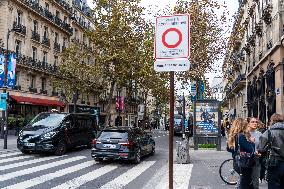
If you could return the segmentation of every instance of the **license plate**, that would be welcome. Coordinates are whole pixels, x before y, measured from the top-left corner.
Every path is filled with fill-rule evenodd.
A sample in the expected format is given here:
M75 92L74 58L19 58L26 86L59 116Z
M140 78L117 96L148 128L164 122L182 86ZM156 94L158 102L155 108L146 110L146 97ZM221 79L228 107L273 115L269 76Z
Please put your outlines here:
M25 147L26 146L32 147L35 146L35 143L24 143Z
M108 148L116 148L116 145L106 144L104 144L103 147Z

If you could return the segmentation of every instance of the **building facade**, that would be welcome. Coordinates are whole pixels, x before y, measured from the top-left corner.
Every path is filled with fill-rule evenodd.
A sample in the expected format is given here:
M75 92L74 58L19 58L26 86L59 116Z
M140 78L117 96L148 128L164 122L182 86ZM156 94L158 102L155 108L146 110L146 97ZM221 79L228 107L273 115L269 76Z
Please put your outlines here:
M273 113L284 114L284 105L283 84L284 79L283 75L284 41L283 25L284 23L284 3L280 0L240 0L238 14L234 26L229 45L230 45L223 65L224 79L226 83L225 90L226 95L223 101L223 106L229 111L232 118L239 117L245 117L249 116L258 117L263 123L268 123L269 119Z

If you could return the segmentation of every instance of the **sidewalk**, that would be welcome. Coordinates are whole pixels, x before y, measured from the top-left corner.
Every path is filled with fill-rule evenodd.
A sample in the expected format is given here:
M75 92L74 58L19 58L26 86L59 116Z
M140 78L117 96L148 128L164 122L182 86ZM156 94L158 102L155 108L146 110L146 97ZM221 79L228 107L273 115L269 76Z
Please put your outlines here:
M7 149L4 149L4 139L0 139L0 152L11 151L17 150L17 136L12 135L8 135L7 138Z

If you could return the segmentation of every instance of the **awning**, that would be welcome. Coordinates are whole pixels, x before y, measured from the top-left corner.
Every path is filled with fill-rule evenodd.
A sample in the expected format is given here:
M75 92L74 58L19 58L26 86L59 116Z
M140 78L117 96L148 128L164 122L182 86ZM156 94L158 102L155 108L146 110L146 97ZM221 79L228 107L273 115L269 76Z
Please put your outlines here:
M55 100L50 100L46 99L36 98L27 97L19 96L9 95L9 97L10 97L16 101L18 103L29 103L35 105L50 106L63 107L66 105L63 102Z

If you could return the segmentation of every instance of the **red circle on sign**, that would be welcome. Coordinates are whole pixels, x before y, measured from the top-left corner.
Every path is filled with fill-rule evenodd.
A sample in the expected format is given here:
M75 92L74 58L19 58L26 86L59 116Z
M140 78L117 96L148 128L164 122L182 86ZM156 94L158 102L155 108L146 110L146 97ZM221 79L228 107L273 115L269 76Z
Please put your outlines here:
M182 35L181 31L176 28L170 28L168 29L163 33L162 38L162 42L165 47L170 48L175 48L180 45L180 44L182 41ZM171 44L173 45L167 43L165 39L167 34L170 32L176 32L178 35L179 40L174 44Z

